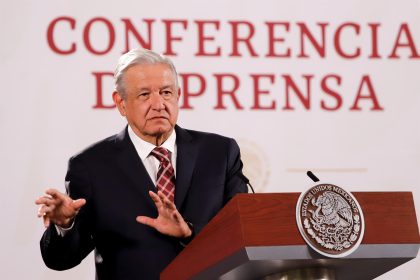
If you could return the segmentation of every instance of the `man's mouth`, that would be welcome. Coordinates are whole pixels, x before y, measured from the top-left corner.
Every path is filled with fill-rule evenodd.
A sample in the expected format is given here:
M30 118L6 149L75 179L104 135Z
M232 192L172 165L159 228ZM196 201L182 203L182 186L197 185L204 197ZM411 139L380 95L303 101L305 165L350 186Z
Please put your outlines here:
M164 116L158 116L154 117L148 119L150 120L159 119L163 119L167 120L168 118Z

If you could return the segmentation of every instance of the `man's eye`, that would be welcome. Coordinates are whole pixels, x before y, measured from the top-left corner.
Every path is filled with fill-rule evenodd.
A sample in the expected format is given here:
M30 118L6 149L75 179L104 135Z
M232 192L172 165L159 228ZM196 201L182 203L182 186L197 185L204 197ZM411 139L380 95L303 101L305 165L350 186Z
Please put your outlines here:
M166 90L162 92L162 95L166 97L169 96L173 95L172 94L172 92L167 90Z
M146 92L144 93L140 93L139 92L138 97L143 98L143 99L148 97L149 95L150 94Z

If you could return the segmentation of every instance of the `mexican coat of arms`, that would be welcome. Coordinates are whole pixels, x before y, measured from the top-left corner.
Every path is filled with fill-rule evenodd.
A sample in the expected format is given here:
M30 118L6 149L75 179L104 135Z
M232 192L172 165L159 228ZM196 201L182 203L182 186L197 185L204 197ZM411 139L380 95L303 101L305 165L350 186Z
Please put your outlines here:
M362 240L364 232L364 220L362 210L357 201L352 194L337 186L330 184L321 184L321 182L300 195L296 209L298 227L300 232L307 244L319 253L325 256L336 258L344 257L355 251L360 244Z

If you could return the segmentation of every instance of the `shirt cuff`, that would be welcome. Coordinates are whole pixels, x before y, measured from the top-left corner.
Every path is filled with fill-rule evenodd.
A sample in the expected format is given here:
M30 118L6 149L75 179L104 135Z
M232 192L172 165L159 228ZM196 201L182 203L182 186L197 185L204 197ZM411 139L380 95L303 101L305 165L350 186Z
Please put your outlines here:
M195 236L195 233L193 224L190 222L186 221L187 224L191 231L191 235L188 237L180 239L179 241L182 247L186 247L191 241Z
M64 237L71 229L72 231L72 229L74 225L74 218L72 223L69 228L64 228L60 226L56 225L54 225L59 236Z

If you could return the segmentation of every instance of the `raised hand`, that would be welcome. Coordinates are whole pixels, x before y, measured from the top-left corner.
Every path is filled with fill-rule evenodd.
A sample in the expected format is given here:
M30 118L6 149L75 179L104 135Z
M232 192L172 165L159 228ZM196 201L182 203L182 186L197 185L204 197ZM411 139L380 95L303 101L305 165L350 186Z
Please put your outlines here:
M171 201L159 190L157 194L149 190L149 194L156 206L158 211L158 217L155 219L149 217L143 216L137 216L136 218L137 222L147 225L155 229L161 233L167 235L179 238L186 238L191 236L192 232L183 218L176 208L175 204Z
M44 226L47 227L49 226L51 222L57 225L65 228L70 226L74 218L77 214L82 206L85 205L86 201L85 199L79 199L75 200L71 199L68 195L62 193L55 189L48 189L43 196L39 197L35 202L35 204L40 205L38 212L38 217L43 217Z

